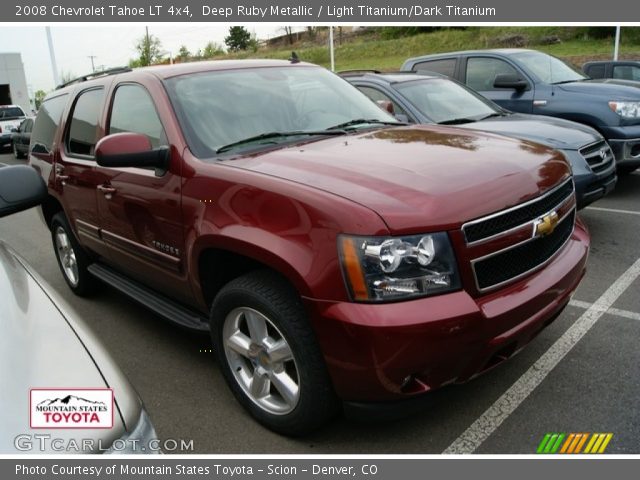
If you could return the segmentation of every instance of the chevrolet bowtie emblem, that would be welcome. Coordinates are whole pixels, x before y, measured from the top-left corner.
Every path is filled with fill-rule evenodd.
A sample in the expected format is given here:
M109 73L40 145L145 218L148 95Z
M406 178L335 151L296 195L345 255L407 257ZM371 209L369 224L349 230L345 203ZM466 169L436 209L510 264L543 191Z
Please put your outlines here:
M537 219L535 223L534 230L534 237L545 236L551 234L557 226L559 219L557 212L554 211L548 214Z

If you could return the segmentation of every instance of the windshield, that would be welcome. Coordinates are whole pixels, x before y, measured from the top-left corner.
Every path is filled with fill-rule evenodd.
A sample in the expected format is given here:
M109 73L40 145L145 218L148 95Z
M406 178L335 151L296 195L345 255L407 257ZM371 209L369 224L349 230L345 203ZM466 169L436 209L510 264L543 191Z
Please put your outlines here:
M26 116L20 107L0 107L0 120L15 119L21 117Z
M471 121L499 113L499 110L492 107L465 88L450 80L438 78L433 79L405 82L396 84L395 88L411 103L426 116L436 123L447 122L458 119L465 118Z
M513 54L512 57L524 65L527 69L538 77L541 82L551 84L585 80L587 77L557 58L540 52L530 51L526 51Z
M399 123L347 82L323 68L310 66L289 66L213 71L170 78L165 82L191 150L198 157L212 157L217 150L243 140L273 132L317 132L357 119ZM268 144L291 141L292 137L285 135L278 139L270 134ZM368 127L372 125L365 122L357 124L353 128ZM306 137L295 136L296 140Z

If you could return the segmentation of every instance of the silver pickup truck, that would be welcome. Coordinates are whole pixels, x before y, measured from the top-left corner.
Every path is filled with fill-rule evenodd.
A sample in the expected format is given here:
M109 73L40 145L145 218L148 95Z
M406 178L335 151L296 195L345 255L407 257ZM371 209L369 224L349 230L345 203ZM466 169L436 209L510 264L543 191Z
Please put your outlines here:
M26 115L20 106L14 105L0 105L0 149L10 146L12 141L12 133L13 129L17 129L20 124Z

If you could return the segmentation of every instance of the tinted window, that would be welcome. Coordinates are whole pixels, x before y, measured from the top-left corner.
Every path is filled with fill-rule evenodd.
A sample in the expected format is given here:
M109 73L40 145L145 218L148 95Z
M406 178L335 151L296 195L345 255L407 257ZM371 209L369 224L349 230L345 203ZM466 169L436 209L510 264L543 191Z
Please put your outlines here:
M592 78L604 78L605 76L605 65L591 65L593 66L589 66L586 73Z
M0 107L0 119L5 120L9 119L13 119L26 116L23 111L20 107Z
M636 81L640 80L640 67L632 66L614 66L613 73L613 78L620 79L632 80Z
M64 94L56 97L45 100L40 107L35 123L32 135L32 151L36 153L50 153L54 137L57 129L59 125L62 114L66 105L68 95Z
M466 77L465 83L471 88L477 91L481 91L496 90L493 86L496 76L500 74L505 74L518 75L518 72L509 64L502 60L494 58L469 58L467 62Z
M391 102L394 108L394 114L400 114L407 115L406 111L388 96L380 90L376 88L365 86L357 86L358 89L373 101L377 104L377 102L382 101L387 101Z
M109 134L128 132L138 133L146 135L154 148L167 144L166 136L152 100L146 89L139 85L129 84L125 84L118 87L114 95L108 130Z
M33 125L33 120L31 119L26 119L21 126L21 132L25 133L29 133L32 131Z
M456 62L456 58L452 59L445 59L428 61L415 64L413 68L414 71L427 71L439 73L450 77L454 77Z
M103 105L104 89L95 89L83 92L78 97L73 110L67 141L67 153L74 154L91 156L94 154L94 150L98 135L98 131L97 127L99 114Z

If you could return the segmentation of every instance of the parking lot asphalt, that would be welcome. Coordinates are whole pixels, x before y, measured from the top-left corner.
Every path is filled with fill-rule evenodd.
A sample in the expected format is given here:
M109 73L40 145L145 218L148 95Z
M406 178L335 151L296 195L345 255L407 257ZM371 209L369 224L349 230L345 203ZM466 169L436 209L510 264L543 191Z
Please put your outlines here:
M107 286L96 296L86 300L73 295L65 284L56 264L49 233L34 209L0 220L0 239L12 246L67 300L99 336L142 397L161 439L193 440L194 453L303 454L381 453L410 454L458 453L531 454L547 432L613 433L606 453L640 453L640 221L640 172L619 179L616 190L580 213L593 236L587 275L564 313L521 352L506 363L467 384L449 387L434 393L424 405L403 418L384 421L374 415L356 420L342 417L310 436L297 439L284 438L259 426L243 410L226 387L215 361L208 336L179 330ZM0 158L1 163L23 163L4 153Z

